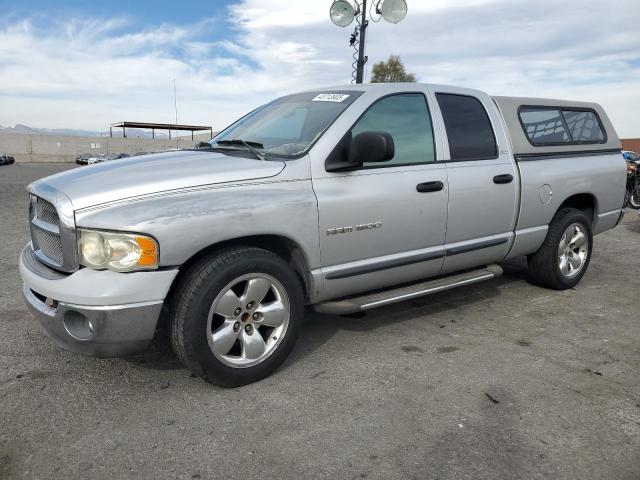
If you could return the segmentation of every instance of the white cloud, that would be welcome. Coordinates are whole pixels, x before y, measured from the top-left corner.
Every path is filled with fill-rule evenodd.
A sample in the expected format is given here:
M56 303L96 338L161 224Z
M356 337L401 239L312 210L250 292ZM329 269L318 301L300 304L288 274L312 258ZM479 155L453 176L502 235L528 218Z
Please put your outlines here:
M177 78L180 121L223 126L246 111L280 94L307 88L350 81L352 60L348 40L353 26L341 30L328 20L329 0L241 0L228 11L234 33L233 37L219 42L207 42L202 34L220 27L211 19L180 28L169 24L123 34L132 27L119 17L106 21L74 19L43 30L28 19L0 29L0 124L26 123L34 126L103 129L114 120L173 121L173 78ZM416 73L420 81L461 85L484 89L493 94L543 96L591 100L604 104L621 136L640 136L640 58L640 31L635 23L640 16L640 4L635 0L566 2L543 0L533 3L523 0L409 0L409 14L401 24L371 23L367 45L370 64L399 53L410 71Z

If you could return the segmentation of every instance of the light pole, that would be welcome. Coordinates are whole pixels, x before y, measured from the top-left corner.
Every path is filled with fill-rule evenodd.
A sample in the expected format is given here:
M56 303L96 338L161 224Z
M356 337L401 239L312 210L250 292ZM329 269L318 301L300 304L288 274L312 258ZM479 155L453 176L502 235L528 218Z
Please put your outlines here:
M366 10L367 0L362 0L362 5L361 20L359 32L359 42L357 66L356 83L359 84L363 83L364 66L368 59L365 55L365 50L366 30L368 26L368 21L366 18Z
M364 71L364 67L368 59L365 53L366 32L369 22L367 19L367 0L334 0L330 8L330 18L335 25L342 27L346 27L352 23L354 19L359 19L350 40L350 46L357 50L357 59L355 59L354 66L355 73L354 77L355 83L359 84L363 83ZM371 6L375 5L375 13L381 16L375 19L370 11L371 21L378 22L380 17L391 23L397 23L404 19L407 13L407 7L406 0L369 0L372 2Z

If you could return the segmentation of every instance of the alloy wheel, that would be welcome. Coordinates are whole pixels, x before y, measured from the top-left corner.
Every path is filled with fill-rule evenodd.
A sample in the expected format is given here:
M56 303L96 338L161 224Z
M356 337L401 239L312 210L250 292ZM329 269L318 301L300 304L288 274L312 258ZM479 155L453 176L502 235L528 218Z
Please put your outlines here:
M561 274L567 278L572 278L579 274L583 269L588 256L589 243L587 235L581 224L577 223L572 223L565 231L560 241L558 255L559 266Z
M226 365L237 368L247 368L262 362L275 351L285 335L290 320L290 305L289 298L282 284L272 276L261 273L251 273L237 278L225 286L214 300L209 311L207 325L207 337L210 349L216 358Z

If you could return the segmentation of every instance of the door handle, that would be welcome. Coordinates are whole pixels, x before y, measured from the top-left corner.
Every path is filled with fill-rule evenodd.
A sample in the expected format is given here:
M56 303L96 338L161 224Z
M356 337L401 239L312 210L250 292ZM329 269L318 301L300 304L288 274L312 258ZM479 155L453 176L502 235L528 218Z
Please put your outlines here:
M505 184L509 183L513 181L513 176L510 174L501 174L503 175L498 175L494 177L493 178L493 182L496 184Z
M441 191L444 187L443 182L439 181L434 181L428 182L418 184L416 188L418 192L423 193Z

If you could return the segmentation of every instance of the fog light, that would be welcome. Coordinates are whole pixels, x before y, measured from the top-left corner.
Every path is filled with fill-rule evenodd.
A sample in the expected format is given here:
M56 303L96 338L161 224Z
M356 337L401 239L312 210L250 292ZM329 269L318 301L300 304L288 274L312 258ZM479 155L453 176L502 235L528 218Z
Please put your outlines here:
M63 323L67 333L77 340L88 340L95 334L95 327L89 319L82 314L76 311L68 311L64 314Z

